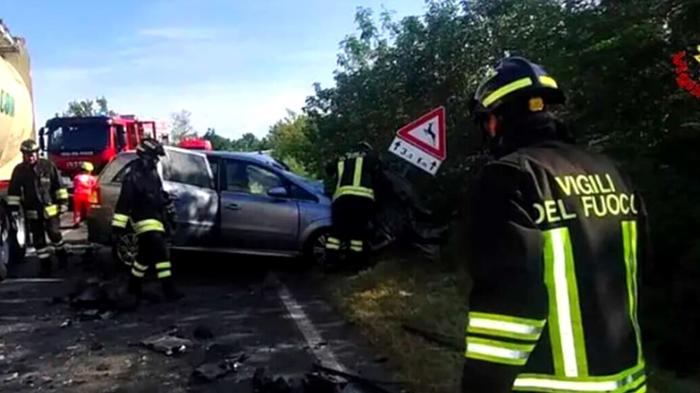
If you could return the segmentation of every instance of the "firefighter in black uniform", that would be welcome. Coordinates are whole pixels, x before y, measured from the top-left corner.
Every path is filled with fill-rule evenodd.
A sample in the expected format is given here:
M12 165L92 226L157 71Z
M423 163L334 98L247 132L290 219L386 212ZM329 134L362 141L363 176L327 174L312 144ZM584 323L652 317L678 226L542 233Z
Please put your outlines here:
M361 263L366 251L365 243L367 239L367 233L368 225L374 214L376 192L381 176L381 163L370 145L365 141L358 145L357 151L346 153L337 162L335 177L336 184L332 199L332 229L326 241L326 248L328 264L332 266L338 262L341 252L349 250L349 255L354 262Z
M58 170L52 162L38 157L39 148L36 142L32 140L26 140L21 143L20 149L23 155L23 161L14 168L10 181L7 200L10 209L16 214L22 207L28 221L33 243L40 262L40 275L45 278L52 274L51 247L47 245L46 236L47 234L62 268L66 267L68 256L60 230L60 214L63 206L67 206L68 194L67 189L62 187Z
M476 122L488 137L494 158L480 173L472 206L472 255L470 262L474 285L470 298L462 392L602 392L641 393L646 391L645 364L637 315L638 266L644 257L646 220L640 197L610 159L575 147L562 124L549 110L550 105L564 103L564 97L555 80L540 66L520 57L507 57L500 62L478 89L472 102L472 113Z
M172 301L181 298L182 294L175 289L172 276L172 269L165 237L167 225L173 225L172 214L172 202L163 188L162 182L157 170L157 164L160 156L165 156L164 147L154 139L147 138L141 141L137 149L139 159L130 164L130 168L124 179L119 197L116 205L112 223L113 231L117 239L125 233L129 224L136 235L138 240L138 252L136 260L131 266L131 274L129 284L129 293L138 299L142 297L142 282L147 272L149 267L154 268L158 279L162 282L163 292L167 300Z

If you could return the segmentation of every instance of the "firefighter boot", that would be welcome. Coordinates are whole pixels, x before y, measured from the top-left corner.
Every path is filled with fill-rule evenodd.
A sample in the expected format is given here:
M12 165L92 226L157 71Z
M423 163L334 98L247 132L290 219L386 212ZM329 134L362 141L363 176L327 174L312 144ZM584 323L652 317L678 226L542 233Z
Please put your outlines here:
M185 295L177 290L172 279L171 278L167 278L162 280L163 291L166 301L173 302L182 299Z

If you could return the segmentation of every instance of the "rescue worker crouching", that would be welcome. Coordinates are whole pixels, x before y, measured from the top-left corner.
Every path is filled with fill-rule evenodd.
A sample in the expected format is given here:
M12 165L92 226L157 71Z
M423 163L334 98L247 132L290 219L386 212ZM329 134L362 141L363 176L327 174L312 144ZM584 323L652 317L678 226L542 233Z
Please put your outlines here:
M73 208L73 221L74 227L78 227L82 221L86 218L92 204L96 203L96 196L97 178L92 174L94 167L92 163L88 162L83 162L81 165L81 173L77 174L73 179L74 185Z
M470 297L462 392L600 392L641 393L646 391L645 364L638 318L637 269L646 255L646 215L639 197L626 178L607 157L587 152L574 146L563 125L549 110L550 105L564 103L564 97L555 80L540 66L520 57L509 57L502 60L477 90L472 103L472 116L488 139L495 159L485 166L480 174L471 208L471 256L469 263L474 285Z
M68 194L67 189L62 187L59 173L56 167L51 161L38 157L39 148L35 140L26 140L21 143L20 149L23 155L23 161L14 168L10 181L7 200L10 209L13 215L19 214L19 209L23 208L25 216L29 223L29 227L33 242L40 264L40 276L47 277L52 274L51 250L52 246L59 261L59 267L63 268L67 266L68 255L60 230L60 214L67 206ZM51 247L47 243L46 238L47 234L51 242Z
M366 246L368 225L374 214L376 191L381 172L381 163L372 148L367 142L361 142L355 152L350 152L341 157L337 162L335 170L335 177L336 185L333 193L331 210L332 220L331 232L326 241L326 253L329 266L337 265L343 251L349 251L348 255L356 264L361 264L368 250ZM327 168L332 172L333 168Z
M138 246L137 258L130 267L129 293L138 299L142 298L142 282L149 268L155 269L157 278L161 281L163 290L166 300L173 301L184 296L175 289L172 274L172 267L166 242L166 228L170 221L169 213L173 213L172 204L163 188L162 182L157 170L157 164L160 157L166 155L163 146L154 139L147 138L142 141L137 148L138 159L131 164L129 172L125 176L115 210L112 223L113 232L117 240L124 235L129 223L136 234Z

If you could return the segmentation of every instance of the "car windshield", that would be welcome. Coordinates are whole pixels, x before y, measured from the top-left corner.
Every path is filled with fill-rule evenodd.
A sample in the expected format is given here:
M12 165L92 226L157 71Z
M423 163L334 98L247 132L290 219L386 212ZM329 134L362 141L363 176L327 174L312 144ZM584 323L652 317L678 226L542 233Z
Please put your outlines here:
M52 152L79 151L102 151L108 146L108 125L104 124L76 124L74 125L63 125L49 131L47 151Z

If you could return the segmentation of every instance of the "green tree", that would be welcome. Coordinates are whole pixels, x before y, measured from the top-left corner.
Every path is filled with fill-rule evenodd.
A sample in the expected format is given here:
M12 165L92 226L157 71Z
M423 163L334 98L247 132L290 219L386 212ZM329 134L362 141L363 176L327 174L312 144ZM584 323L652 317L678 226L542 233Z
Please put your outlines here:
M204 133L203 138L208 140L212 143L212 148L215 150L227 151L232 150L232 144L230 140L217 134L215 128L208 128L206 132Z
M309 141L308 134L310 131L309 127L308 116L304 115L300 115L292 111L288 111L288 116L274 124L270 129L267 137L269 140L272 150L272 156L286 163L293 168L295 172L308 175L309 171L306 169L306 165L310 163L309 158L309 152L314 150Z
M171 122L172 124L170 138L173 143L178 143L183 139L189 137L195 137L197 134L194 128L191 123L191 112L183 109L182 111L171 113Z
M73 101L69 102L67 110L63 114L63 116L83 117L94 116L114 116L117 114L109 108L108 101L104 96L93 99L86 99L78 101Z

